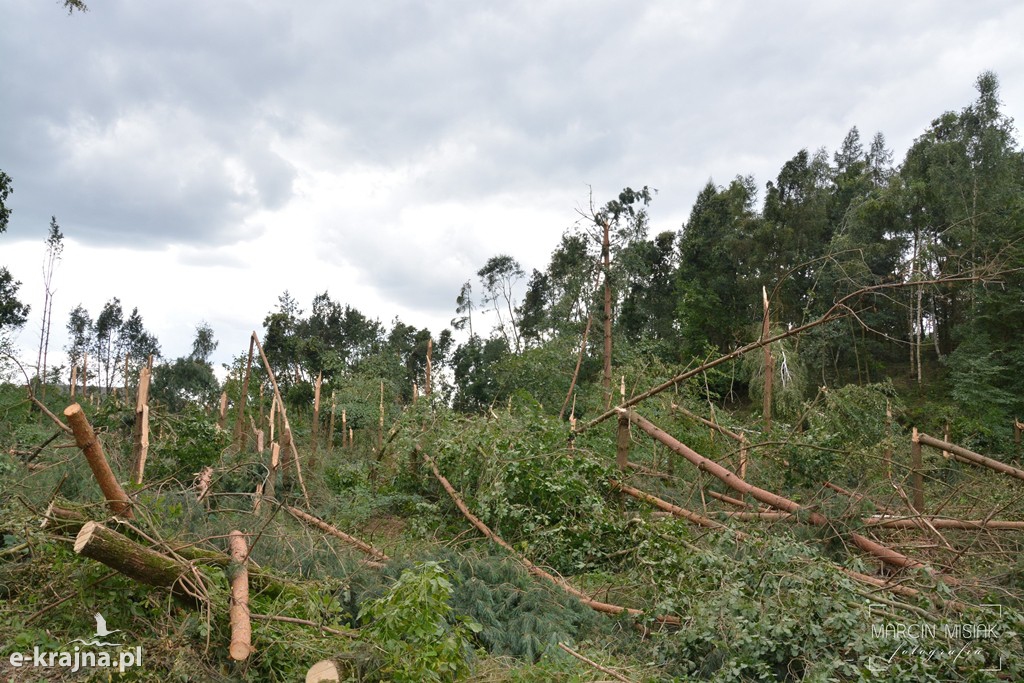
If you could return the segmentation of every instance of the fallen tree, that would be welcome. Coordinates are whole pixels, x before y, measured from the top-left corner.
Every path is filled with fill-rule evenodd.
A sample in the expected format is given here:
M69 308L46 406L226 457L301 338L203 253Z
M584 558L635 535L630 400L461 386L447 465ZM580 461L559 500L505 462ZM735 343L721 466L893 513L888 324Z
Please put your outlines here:
M646 616L642 610L596 601L563 579L555 576L542 569L523 556L472 513L450 483L440 472L432 458L425 451L422 455L424 460L430 467L435 477L451 498L465 518L486 537L509 552L530 574L549 581L577 599L585 605L599 612L615 615L627 614L639 618ZM662 624L679 626L681 622L678 617L670 616L655 616L653 620Z

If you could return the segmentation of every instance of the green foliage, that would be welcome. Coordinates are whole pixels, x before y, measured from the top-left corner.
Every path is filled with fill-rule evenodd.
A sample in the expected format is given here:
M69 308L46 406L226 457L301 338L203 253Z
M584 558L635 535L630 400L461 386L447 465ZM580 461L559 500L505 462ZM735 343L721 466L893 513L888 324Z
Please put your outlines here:
M196 410L189 410L181 414L165 417L161 425L160 438L154 440L148 467L154 477L173 475L179 477L188 477L200 471L203 467L217 463L222 453L231 442L231 436L227 431L218 427L215 421Z
M472 654L471 634L482 629L475 621L457 619L453 616L450 600L454 589L443 568L436 562L423 562L404 572L387 593L363 606L358 617L364 624L360 636L383 651L382 679L396 682L453 681L468 673Z

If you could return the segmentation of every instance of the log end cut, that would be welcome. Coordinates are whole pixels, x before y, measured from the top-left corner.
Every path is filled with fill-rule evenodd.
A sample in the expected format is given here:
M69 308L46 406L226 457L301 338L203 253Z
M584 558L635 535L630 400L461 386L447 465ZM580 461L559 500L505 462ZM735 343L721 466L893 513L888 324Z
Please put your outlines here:
M76 537L74 545L74 553L81 554L82 550L91 542L96 531L100 525L94 521L87 521L82 527Z
M335 662L331 660L321 660L312 666L308 671L305 679L306 683L332 683L341 681L340 672Z

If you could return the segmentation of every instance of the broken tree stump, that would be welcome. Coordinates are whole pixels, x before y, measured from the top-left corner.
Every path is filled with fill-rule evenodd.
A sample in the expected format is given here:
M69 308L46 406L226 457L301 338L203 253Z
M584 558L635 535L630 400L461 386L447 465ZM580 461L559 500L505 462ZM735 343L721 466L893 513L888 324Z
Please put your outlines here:
M141 485L143 479L145 466L148 454L149 442L149 408L148 403L150 379L151 373L148 367L144 366L140 369L133 432L132 481Z
M249 592L247 562L248 552L245 536L239 530L232 530L229 535L229 546L232 563L231 568L230 613L231 636L229 655L232 660L239 661L245 660L251 652L251 625L248 601Z
M82 450L112 512L132 519L131 501L114 475L105 456L101 445L86 417L84 411L77 402L64 409L64 414L74 435L78 447Z

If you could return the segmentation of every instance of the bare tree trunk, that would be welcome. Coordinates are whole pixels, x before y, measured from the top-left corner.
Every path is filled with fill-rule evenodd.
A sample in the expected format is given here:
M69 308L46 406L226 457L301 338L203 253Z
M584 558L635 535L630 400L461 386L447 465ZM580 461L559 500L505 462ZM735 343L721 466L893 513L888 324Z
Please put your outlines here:
M428 338L427 347L424 396L430 398L432 391L432 338Z
M805 514L808 521L818 526L835 528L832 522L822 514L808 509L793 501L750 484L717 463L695 452L634 412L627 411L631 421L652 437L660 441L699 468L713 475L735 490L752 497L769 506L794 514ZM929 569L926 565L878 543L858 533L851 532L848 537L858 547L887 563L900 568ZM955 582L952 577L935 575L943 580L951 583Z
M322 370L318 374L314 389L314 400L313 421L311 427L311 450L314 455L317 451L318 447L320 412L320 403L322 383Z
M567 395L559 414L559 420L564 419L564 412L573 394L578 378L589 332L592 323L593 313L588 313L587 323L584 330L575 368Z
M604 273L604 346L602 385L604 393L604 404L605 410L610 410L612 398L611 379L612 331L612 295L610 279L610 240L609 233L610 227L607 220L603 220L602 256Z
M913 498L913 504L917 513L923 513L925 504L924 497L921 445L917 429L913 428L912 434L911 451L911 482Z
M774 360L771 350L770 345L766 344L763 348L764 352L764 365L763 414L766 431L771 431L772 425L772 397L774 373ZM762 287L764 313L761 340L769 339L770 323L770 309L766 289Z
M281 412L285 432L290 434L290 428L284 404L272 369L255 332L252 333L252 338L260 355L273 387L275 396ZM310 506L309 496L305 485L297 450L292 439L290 442L291 454L293 456L297 475L306 505Z

